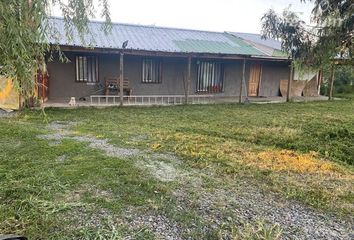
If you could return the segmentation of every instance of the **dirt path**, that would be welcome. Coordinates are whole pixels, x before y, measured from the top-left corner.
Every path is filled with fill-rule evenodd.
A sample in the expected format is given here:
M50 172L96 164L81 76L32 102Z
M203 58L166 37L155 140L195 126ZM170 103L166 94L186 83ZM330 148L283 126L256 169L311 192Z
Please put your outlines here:
M129 160L134 159L137 167L144 169L157 179L163 182L176 182L179 186L173 194L177 204L176 208L185 211L196 211L204 220L206 228L218 230L226 224L242 228L247 224L253 224L260 220L264 220L272 225L278 225L282 230L282 239L354 239L354 233L353 222L347 222L330 215L311 209L297 202L289 201L278 195L269 192L265 193L255 186L248 183L222 184L223 179L213 176L207 177L216 182L220 181L220 188L210 189L204 189L201 178L206 176L202 171L188 170L183 166L183 162L171 154L159 154L132 148L123 148L112 145L105 139L100 139L89 136L77 136L70 129L75 123L59 122L53 122L47 126L51 134L37 136L40 138L49 140L55 144L65 139L88 143L89 147L100 150L108 156ZM161 214L142 214L133 210L127 210L125 220L129 226L138 228L144 226L148 228L160 239L183 239L183 236L188 235L189 229L181 228L178 223ZM230 238L230 231L220 232L225 239ZM134 239L128 235L127 239Z

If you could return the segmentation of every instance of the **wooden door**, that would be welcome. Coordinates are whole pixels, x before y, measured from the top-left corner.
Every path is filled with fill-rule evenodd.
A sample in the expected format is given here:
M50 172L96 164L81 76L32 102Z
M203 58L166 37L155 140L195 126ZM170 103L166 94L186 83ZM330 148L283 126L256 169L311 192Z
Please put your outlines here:
M252 64L250 68L249 86L248 91L248 95L251 96L258 96L259 92L260 81L261 79L262 65L260 64Z
M40 71L37 72L36 80L37 88L37 92L38 98L42 100L43 101L47 101L48 99L48 82L49 84L48 74Z

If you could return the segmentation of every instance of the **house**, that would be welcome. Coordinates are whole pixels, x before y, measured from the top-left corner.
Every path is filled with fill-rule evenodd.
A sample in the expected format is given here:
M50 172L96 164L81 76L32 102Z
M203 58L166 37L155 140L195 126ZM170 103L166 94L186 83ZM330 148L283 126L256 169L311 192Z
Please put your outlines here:
M69 101L73 96L77 100L90 100L96 103L118 104L136 102L177 103L189 101L200 101L208 99L229 99L238 101L241 97L274 97L281 96L280 89L280 82L289 80L289 59L279 50L279 43L270 40L257 42L251 40L242 34L227 32L216 32L138 25L113 23L111 33L106 35L103 30L103 22L93 21L89 23L90 33L83 37L84 45L76 32L70 40L66 37L64 29L64 20L60 18L51 18L50 22L57 30L58 35L50 37L49 42L53 44L59 44L69 62L62 62L55 58L47 63L48 76L46 92L41 89L41 96L51 101Z

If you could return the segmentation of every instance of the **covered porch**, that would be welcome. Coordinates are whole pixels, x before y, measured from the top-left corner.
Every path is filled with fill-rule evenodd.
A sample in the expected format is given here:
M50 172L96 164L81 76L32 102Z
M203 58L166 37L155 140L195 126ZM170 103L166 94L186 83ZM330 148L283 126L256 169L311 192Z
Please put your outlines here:
M225 102L243 102L247 97L251 97L258 101L262 101L267 98L272 97L280 100L280 82L288 79L290 71L289 62L282 59L267 59L248 56L217 54L189 54L146 51L76 48L70 47L62 47L70 62L65 64L57 61L48 63L49 78L48 83L48 100L43 106L53 105L61 105L69 102L73 97L78 105L165 105L189 103L193 104L200 103ZM84 71L89 72L85 76ZM84 63L84 67L79 67Z

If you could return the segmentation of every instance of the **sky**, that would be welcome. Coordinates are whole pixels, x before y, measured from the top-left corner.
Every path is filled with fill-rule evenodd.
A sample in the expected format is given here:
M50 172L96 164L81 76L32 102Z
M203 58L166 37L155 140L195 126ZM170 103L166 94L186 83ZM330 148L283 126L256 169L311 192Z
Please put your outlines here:
M279 13L291 5L291 10L299 13L302 19L310 24L310 15L312 7L312 3L301 3L300 0L124 0L108 0L110 7L110 13L113 22L160 26L192 29L214 31L229 31L253 33L260 33L261 27L261 17L268 9L272 8ZM58 11L54 10L54 15L59 15Z

